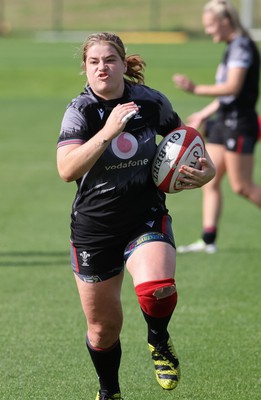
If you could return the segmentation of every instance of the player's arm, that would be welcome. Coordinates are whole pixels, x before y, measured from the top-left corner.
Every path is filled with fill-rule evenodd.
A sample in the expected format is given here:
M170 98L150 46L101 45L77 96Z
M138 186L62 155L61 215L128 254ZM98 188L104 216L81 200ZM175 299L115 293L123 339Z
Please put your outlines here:
M237 96L241 89L243 85L247 71L247 68L237 67L230 67L228 69L226 82L218 83L211 85L196 84L191 80L184 75L179 74L175 74L172 79L178 88L197 95L206 96L213 96L215 97L232 95Z
M66 182L70 182L78 179L91 169L109 145L112 139L121 133L127 123L126 116L134 111L138 111L138 107L132 102L120 105L120 104L115 107L108 118L104 127L85 143L81 144L68 144L57 148L57 166L60 177Z
M187 119L187 125L188 125L196 129L199 129L206 120L212 115L216 112L219 107L219 100L215 98L212 102L200 110L189 115Z
M60 176L64 181L69 182L76 180L84 175L88 171L89 171L99 158L106 149L110 143L110 140L107 139L101 130L96 136L92 138L87 142L81 145L77 144L69 144L62 146L57 149L57 168Z

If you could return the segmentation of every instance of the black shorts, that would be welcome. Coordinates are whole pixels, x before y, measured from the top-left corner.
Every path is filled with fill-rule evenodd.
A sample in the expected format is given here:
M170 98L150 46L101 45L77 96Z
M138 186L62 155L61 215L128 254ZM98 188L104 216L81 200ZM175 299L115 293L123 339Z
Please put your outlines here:
M255 145L258 139L259 128L257 115L255 113L247 115L240 116L235 112L228 113L218 113L216 118L208 120L206 126L206 137L208 143L224 145L228 151L235 152L241 154L253 154Z
M175 249L175 242L171 224L172 220L168 214L158 216L153 220L146 220L130 234L126 235L120 235L116 236L112 239L111 237L101 243L89 245L77 244L71 241L71 260L74 273L84 281L93 283L106 280L120 273L124 269L124 264L135 249L145 243L156 241L161 241L171 244Z

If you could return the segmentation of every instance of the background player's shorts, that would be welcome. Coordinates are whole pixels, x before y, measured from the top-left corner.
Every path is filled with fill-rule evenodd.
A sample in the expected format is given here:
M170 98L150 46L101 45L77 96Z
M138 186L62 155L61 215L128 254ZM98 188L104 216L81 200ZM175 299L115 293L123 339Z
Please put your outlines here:
M234 111L229 113L218 113L216 118L208 120L206 126L206 131L207 143L218 144L224 145L228 151L244 154L253 154L255 145L258 139L258 135L259 129L257 116L254 114L247 116L239 116Z
M106 237L96 245L92 244L77 244L71 241L71 260L73 271L81 280L92 283L103 281L112 277L120 273L124 269L124 264L135 249L143 244L154 241L160 241L168 243L175 248L174 238L171 223L171 217L167 214L163 215L159 215L153 220L146 220L133 230L131 234L126 235L122 234L114 237Z

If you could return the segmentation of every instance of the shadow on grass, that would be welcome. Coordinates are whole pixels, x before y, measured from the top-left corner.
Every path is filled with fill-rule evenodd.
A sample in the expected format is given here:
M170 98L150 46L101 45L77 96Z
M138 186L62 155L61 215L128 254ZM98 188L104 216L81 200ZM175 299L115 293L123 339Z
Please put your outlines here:
M0 267L18 267L29 266L36 267L58 265L63 265L70 264L70 252L64 251L12 251L8 252L2 251L0 254ZM234 256L242 254L249 254L252 258L261 255L261 247L251 247L245 248L232 247L226 248L219 249L217 253L208 255L204 253L199 253L198 255L210 256L208 258L217 258L220 256L228 256L229 254ZM186 254L178 254L177 257L197 257L197 254L193 253Z
M62 265L70 263L70 253L66 251L23 251L25 252L19 251L12 251L8 252L0 252L0 267L17 267L30 266L34 267L41 266Z

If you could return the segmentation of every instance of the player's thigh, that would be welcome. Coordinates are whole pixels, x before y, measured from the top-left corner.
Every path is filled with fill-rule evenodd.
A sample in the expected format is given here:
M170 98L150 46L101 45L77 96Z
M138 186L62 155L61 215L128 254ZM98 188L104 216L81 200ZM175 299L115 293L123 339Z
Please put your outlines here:
M119 318L119 324L122 317L122 310L120 297L123 278L123 270L121 273L109 279L96 283L89 283L82 280L74 273L83 310L87 320L88 324L96 324L97 322L103 324L108 323L108 321L115 321L116 324Z
M215 184L215 182L219 182L222 178L226 170L225 159L225 155L226 149L225 151L225 146L218 144L207 143L206 145L206 149L212 160L216 168L216 175L212 181L210 181L209 184L212 182L212 184Z
M241 187L246 187L252 183L252 178L254 163L254 158L253 154L241 154L234 152L226 151L225 159L226 161L226 167L227 173L231 188L236 192L238 192L243 188Z
M176 253L175 249L171 244L164 242L157 241L153 241L144 244L136 248L132 253L128 259L126 263L126 267L128 271L131 275L135 286L141 283L149 281L154 280L169 278L173 278L175 274L176 262Z

